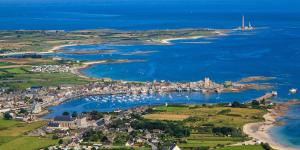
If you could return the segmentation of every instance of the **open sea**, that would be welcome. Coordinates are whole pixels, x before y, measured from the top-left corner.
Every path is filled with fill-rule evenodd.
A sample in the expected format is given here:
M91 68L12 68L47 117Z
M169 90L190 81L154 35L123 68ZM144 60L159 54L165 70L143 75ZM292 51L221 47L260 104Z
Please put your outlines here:
M221 82L229 80L235 81L248 76L267 76L276 78L270 81L264 81L273 85L280 95L274 101L284 101L295 98L299 98L299 94L291 95L287 92L291 88L300 88L300 0L242 0L187 0L183 1L177 0L66 0L62 1L56 0L0 0L0 30L13 30L17 29L34 30L75 30L100 28L105 29L134 30L167 29L194 28L233 29L241 25L241 16L245 15L246 21L250 21L257 30L245 32L234 31L225 36L190 40L181 40L173 41L171 45L92 45L65 47L64 51L112 49L117 51L112 54L93 54L89 55L57 54L59 56L80 60L129 59L142 59L146 62L141 62L117 64L95 65L83 70L83 74L93 77L108 77L119 80L142 81L164 80L173 81L197 81L209 76L213 81ZM76 99L51 108L50 118L64 111L88 111L92 110L111 111L117 108L125 109L145 105L158 105L168 103L185 104L194 104L227 102L238 101L243 102L248 101L263 94L268 91L248 91L243 93L212 95L203 95L196 93L176 94L129 97L125 97L116 101L110 96L95 96ZM299 113L300 105L296 105L291 108L286 116L280 119L285 121L286 125L273 128L271 132L276 141L289 146L300 148L300 118ZM154 53L130 55L129 54L138 51L154 51Z

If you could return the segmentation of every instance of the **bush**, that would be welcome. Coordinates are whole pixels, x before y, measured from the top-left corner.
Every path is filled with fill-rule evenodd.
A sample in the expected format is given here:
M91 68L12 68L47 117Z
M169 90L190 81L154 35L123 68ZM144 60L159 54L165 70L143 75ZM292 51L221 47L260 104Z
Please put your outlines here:
M63 112L62 115L67 116L71 115L70 114L69 112Z
M236 108L241 107L242 104L238 103L240 102L234 101L231 106L231 107Z
M178 137L176 138L186 137L190 135L190 129L183 126L182 124L174 122L158 121L151 121L145 120L141 120L139 121L135 121L131 123L131 126L135 129L143 129L152 130L157 129L161 130L170 135L173 136Z
M90 113L91 119L92 120L98 120L102 118L103 118L104 114L103 116L103 113L97 111L93 111Z
M267 143L261 143L261 146L266 150L272 150L271 146Z
M199 133L211 133L212 132L212 128L211 127L207 127L203 126L205 127L199 127L198 130Z
M74 111L71 116L74 118L76 118L78 115L79 114L75 111Z
M3 114L5 115L3 116L5 120L11 120L12 119L12 115L11 117L10 113L7 112Z
M60 145L64 143L62 139L61 138L58 142L59 145L60 143Z
M212 127L212 132L217 135L230 136L228 135L233 136L237 137L235 136L241 136L242 134L243 133L239 130L235 128L229 127L214 127L213 129Z
M217 113L218 115L222 115L227 114L231 112L231 109L224 109L226 110L222 110Z
M192 117L189 117L185 119L184 118L184 122L191 122L204 121L204 119L199 117L194 116L190 116Z
M60 138L56 135L53 135L52 138L53 139L57 139Z
M19 114L28 114L28 111L26 109L22 108L21 108L19 112Z

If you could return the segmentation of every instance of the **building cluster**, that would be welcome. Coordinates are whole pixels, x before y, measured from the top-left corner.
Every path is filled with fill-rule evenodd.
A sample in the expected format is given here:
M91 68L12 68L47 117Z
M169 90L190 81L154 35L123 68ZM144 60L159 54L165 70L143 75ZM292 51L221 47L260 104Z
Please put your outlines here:
M0 115L6 112L10 112L13 116L17 117L18 112L22 109L26 109L29 114L38 114L42 113L45 108L52 105L57 105L66 100L71 99L78 97L93 95L120 95L124 94L128 95L157 94L164 94L170 92L200 92L204 93L221 92L234 92L242 90L252 89L256 89L258 85L251 84L247 84L233 83L229 86L225 86L224 84L218 84L212 81L208 78L204 78L206 79L195 82L168 82L164 81L144 82L133 82L117 81L113 81L106 79L101 80L84 85L62 85L58 87L48 87L34 86L25 90L13 91L9 91L5 89L1 90L0 95Z
M85 113L75 117L68 115L57 116L49 122L46 126L31 132L40 134L34 134L37 136L46 136L48 133L59 138L64 139L65 142L59 145L52 146L47 149L51 149L83 149L90 149L94 148L98 149L105 148L112 148L115 143L118 142L120 135L130 135L135 132L137 135L122 139L123 146L130 147L138 147L142 145L148 145L152 147L152 149L157 149L157 145L162 142L160 138L164 133L164 131L158 129L148 130L135 129L131 127L131 122L138 120L134 116L141 116L145 111L149 109L149 106L145 106L122 111L118 111L111 113L103 113L103 116L95 119L91 117L91 113ZM86 135L91 131L95 131L94 134L100 131L103 137L102 139L98 139L98 141L94 141L91 146L90 141L86 141ZM92 137L95 135L88 135Z
M0 91L0 115L6 117L8 116L12 118L29 122L36 120L36 116L46 113L49 106L56 105L73 98L92 95L124 95L165 94L171 92L201 92L203 93L237 91L257 88L258 85L227 82L223 84L219 84L211 81L208 77L204 79L196 82L169 82L165 81L143 82L136 82L114 81L108 79L104 79L84 85L62 85L58 87L50 87L34 86L24 90L10 91L6 88L2 88ZM91 114L82 114L72 117L68 115L57 116L52 120L50 120L47 126L33 131L29 134L33 136L39 136L54 135L59 138L68 139L64 143L57 146L49 147L49 149L79 149L83 148L87 149L96 148L109 148L117 141L119 136L130 133L135 133L136 135L128 139L124 144L129 147L134 147L142 145L147 145L152 147L152 149L157 149L157 147L162 141L160 138L165 132L158 129L150 130L133 129L130 124L137 119L131 117L135 115L141 115L149 108L145 107L140 107L138 108L130 109L125 111L117 110L113 113L106 114L100 118L91 118ZM84 141L86 132L91 131L89 130L100 131L106 138L100 143L95 143L96 145L85 144Z
M34 72L52 73L63 73L70 72L72 68L70 65L39 65L37 66L32 66L31 71Z

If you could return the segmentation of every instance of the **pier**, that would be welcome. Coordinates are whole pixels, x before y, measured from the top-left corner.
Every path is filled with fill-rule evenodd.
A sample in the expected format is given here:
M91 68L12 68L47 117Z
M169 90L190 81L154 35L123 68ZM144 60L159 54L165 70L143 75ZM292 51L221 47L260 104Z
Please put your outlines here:
M264 95L256 99L255 100L261 103L263 101L265 101L272 98L273 97L277 96L278 95L276 91L272 91L271 93L267 93Z

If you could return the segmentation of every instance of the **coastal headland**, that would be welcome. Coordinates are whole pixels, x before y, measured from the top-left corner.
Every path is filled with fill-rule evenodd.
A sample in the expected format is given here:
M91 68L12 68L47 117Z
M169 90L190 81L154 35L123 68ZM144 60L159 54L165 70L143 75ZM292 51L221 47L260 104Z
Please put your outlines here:
M293 148L280 144L276 141L273 138L270 134L270 129L275 126L282 124L276 120L279 119L277 118L284 116L286 112L291 105L299 104L299 100L293 100L283 103L277 103L272 109L268 109L268 111L263 117L265 121L263 122L250 123L243 126L243 132L253 139L252 140L244 142L237 144L238 145L243 144L247 145L251 145L259 143L269 143L272 148L280 150L297 150L297 148Z
M0 56L5 56L25 54L40 54L53 53L63 48L63 47L79 45L106 44L113 44L120 45L124 44L128 45L139 44L167 44L171 41L175 39L192 39L205 37L218 36L223 36L230 31L226 30L202 29L179 29L175 30L157 30L135 31L104 30L87 30L64 32L66 31L44 31L34 30L0 31ZM80 52L83 53L88 53L86 52Z

